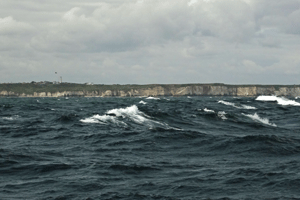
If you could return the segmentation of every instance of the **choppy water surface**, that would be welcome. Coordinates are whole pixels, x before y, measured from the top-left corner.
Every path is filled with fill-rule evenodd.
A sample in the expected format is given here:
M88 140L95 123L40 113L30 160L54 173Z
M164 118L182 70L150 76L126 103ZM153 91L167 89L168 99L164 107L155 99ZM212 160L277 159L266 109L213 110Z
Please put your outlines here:
M300 103L299 99L262 96L257 98L212 97L108 98L0 98L0 199L149 199L273 199L300 199Z

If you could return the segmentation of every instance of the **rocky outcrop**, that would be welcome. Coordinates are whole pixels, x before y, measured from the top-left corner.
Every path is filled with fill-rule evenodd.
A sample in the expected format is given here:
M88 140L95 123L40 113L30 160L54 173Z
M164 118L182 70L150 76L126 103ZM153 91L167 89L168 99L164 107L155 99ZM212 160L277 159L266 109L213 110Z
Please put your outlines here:
M53 92L35 92L32 94L18 93L11 91L0 91L0 97L126 97L149 96L245 96L243 97L252 96L266 95L287 96L291 96L293 97L300 96L300 86L264 86L260 85L244 86L243 85L239 86L219 84L220 85L212 84L190 84L185 86L173 85L158 85L154 86L144 87L140 89L135 88L127 90L114 89L110 90L103 90L101 89L93 91L75 91Z

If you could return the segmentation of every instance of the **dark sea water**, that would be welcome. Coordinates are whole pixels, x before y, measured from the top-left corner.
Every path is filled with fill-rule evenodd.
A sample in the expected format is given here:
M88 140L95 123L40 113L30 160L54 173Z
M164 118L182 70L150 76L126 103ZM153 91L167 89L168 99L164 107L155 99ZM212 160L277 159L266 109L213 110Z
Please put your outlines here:
M246 98L220 97L162 97L158 99L154 98L0 98L0 199L55 199L59 200L68 199L88 200L95 199L161 200L234 199L300 199L300 104L298 99L291 98L287 99L272 97Z

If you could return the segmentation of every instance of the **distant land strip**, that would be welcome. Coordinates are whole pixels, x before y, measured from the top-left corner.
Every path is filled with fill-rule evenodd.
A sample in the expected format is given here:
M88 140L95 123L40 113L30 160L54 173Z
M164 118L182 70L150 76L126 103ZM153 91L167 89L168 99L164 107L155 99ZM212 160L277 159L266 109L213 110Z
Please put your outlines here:
M230 85L221 83L203 84L157 84L139 85L133 84L121 85L117 84L109 85L85 83L87 84L70 83L62 82L64 83L42 81L44 82L18 83L4 83L0 84L0 97L126 97L151 96L155 97L160 96L236 96L247 97L263 95L289 96L294 97L300 96L300 85Z

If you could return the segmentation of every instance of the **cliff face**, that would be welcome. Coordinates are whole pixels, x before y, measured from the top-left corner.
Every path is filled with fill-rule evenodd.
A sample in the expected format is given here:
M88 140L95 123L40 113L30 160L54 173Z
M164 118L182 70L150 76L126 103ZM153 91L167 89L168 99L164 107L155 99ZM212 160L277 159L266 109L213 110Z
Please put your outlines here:
M199 85L195 84L191 85L182 87L176 87L176 85L159 85L159 86L140 89L122 90L115 89L113 90L84 91L75 91L53 92L35 92L32 94L18 93L10 91L1 91L0 96L5 97L68 97L124 97L147 96L210 96L253 96L266 95L287 96L291 96L293 97L300 96L300 86L282 86L278 87L272 86L244 86L222 85Z

